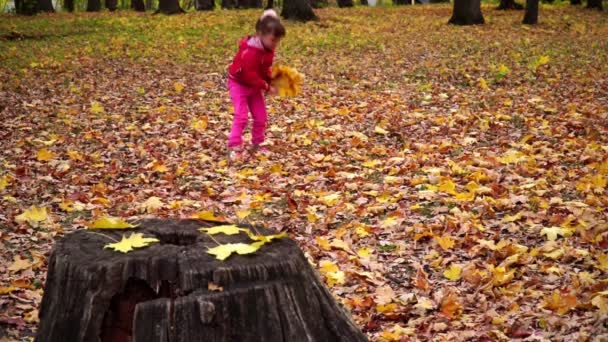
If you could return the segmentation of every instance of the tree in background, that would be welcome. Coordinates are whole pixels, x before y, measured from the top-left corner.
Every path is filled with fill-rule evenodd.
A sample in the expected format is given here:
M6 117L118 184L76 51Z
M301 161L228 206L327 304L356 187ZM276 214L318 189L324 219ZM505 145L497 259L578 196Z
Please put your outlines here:
M145 12L146 10L146 6L143 0L132 0L131 3L131 8L136 11L139 12Z
M340 8L347 7L353 7L354 5L353 0L337 0L337 3Z
M112 12L116 10L117 8L117 0L105 0L105 6L108 10Z
M587 6L586 8L590 9L594 9L603 10L603 7L602 0L588 0L587 2Z
M501 0L499 6L496 8L499 10L520 10L524 9L524 6L518 3L517 3L513 0Z
M454 0L453 13L451 19L449 20L449 24L460 25L469 25L482 24L485 22L481 11L481 5L480 0Z
M582 3L582 1L580 0L570 0L570 4L573 5L581 5Z
M215 8L215 4L213 0L196 0L195 3L196 10L201 11L207 11L212 10Z
M159 7L157 11L154 13L161 13L171 15L171 14L175 14L184 13L185 11L181 8L178 0L160 0L159 3Z
M99 0L88 0L87 3L86 11L89 12L96 12L101 10L101 1Z
M524 24L532 25L537 24L538 20L538 12L539 0L526 0L526 8L523 23Z
M319 20L314 12L309 1L310 0L285 0L282 7L281 16L286 19L301 21Z

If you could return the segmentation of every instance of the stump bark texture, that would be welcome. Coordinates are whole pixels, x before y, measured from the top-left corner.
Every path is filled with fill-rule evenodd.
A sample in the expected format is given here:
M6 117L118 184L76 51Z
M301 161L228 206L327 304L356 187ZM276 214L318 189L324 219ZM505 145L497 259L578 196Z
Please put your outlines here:
M197 220L145 220L134 230L81 230L67 235L56 243L49 261L48 275L40 310L40 323L35 341L103 341L165 342L222 341L290 341L367 341L365 337L319 279L296 244L289 238L275 240L251 255L234 255L223 261L217 260L206 251L220 243L250 242L244 234L230 236L217 235L213 238L196 230L201 227L210 227L218 224ZM143 233L145 237L156 237L161 241L125 254L102 248L113 239L117 240L132 232ZM261 234L268 235L274 233L262 228L251 228Z

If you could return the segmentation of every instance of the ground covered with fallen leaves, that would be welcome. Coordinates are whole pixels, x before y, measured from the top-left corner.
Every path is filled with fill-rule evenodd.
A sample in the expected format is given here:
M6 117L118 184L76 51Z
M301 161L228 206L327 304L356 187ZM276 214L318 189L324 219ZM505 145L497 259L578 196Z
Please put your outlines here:
M253 157L239 165L227 165L225 147L232 115L224 74L240 39L254 25L257 11L194 13L172 17L119 13L38 16L33 18L2 17L0 21L0 120L0 340L23 340L34 333L48 256L54 239L99 217L224 217L231 222L254 222L287 232L298 242L338 300L349 309L358 325L375 341L505 339L585 340L607 335L608 291L608 22L606 14L563 5L542 6L538 27L521 26L522 12L500 12L484 6L487 25L475 27L449 27L450 6L394 8L319 9L320 22L287 25L288 34L278 53L277 63L297 68L307 78L301 97L270 99L268 138L273 153L269 158Z

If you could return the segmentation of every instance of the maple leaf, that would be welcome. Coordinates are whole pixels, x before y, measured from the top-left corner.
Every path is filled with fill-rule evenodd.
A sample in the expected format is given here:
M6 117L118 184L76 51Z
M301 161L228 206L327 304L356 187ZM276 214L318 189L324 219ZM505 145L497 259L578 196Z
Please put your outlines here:
M87 227L90 229L123 229L136 228L138 225L133 225L119 218L111 217L102 217L88 224Z
M45 148L41 148L43 149L38 150L37 155L37 159L40 161L48 161L54 158L55 158L55 154L47 149Z
M27 259L22 259L19 255L15 255L13 263L9 266L8 265L8 270L12 272L16 272L30 268L32 266L31 262Z
M149 246L150 243L159 242L159 240L155 238L143 237L143 233L131 233L128 238L122 235L122 240L119 242L108 244L104 246L104 250L108 248L118 252L127 253L137 248L141 248Z
M271 76L271 85L277 89L278 95L282 97L289 96L295 96L299 94L301 90L302 83L304 79L304 76L293 68L277 65L279 66L273 66Z
M103 106L98 102L95 101L91 103L90 109L91 113L96 114L100 114L104 112L105 111Z
M319 246L320 247L324 250L328 251L331 250L331 246L330 245L329 240L326 239L318 236L314 238L316 239L315 240Z
M275 239L279 239L283 238L287 236L287 232L282 232L278 234L266 235L256 235L250 232L248 232L248 234L249 238L255 241L258 241L266 243L270 242Z
M38 223L47 220L48 217L46 208L42 207L32 206L21 214L15 217L15 221L19 223L26 222L35 227L36 227Z
M448 250L452 248L454 246L455 242L453 238L447 234L445 234L440 237L441 236L434 236L435 241L440 245L443 250Z
M419 289L426 291L430 289L430 284L428 280L426 272L421 268L420 267L417 271L414 281L414 286Z
M234 253L241 255L251 254L256 252L260 247L264 245L264 242L259 241L251 244L239 243L235 243L223 244L213 248L208 249L207 253L210 254L215 255L216 259L220 260L224 260Z
M243 219L247 217L251 214L251 210L238 210L234 213L241 219Z
M198 131L203 131L207 129L208 125L208 121L207 117L201 117L197 119L193 119L190 126L194 129Z
M199 231L204 232L210 235L220 234L231 235L239 234L241 232L247 232L250 230L241 228L235 225L219 225L221 226L217 226L210 228L200 228Z
M78 201L75 202L70 200L63 200L59 205L60 209L61 209L66 212L68 212L81 211L85 209L85 205L82 203Z
M326 195L320 198L321 202L327 206L329 207L334 206L341 197L342 196L338 193L334 193L332 194Z
M384 135L388 134L389 132L383 128L379 126L375 126L374 131L374 132L379 134Z
M507 223L512 222L518 221L522 219L523 217L523 211L522 213L521 211L514 215L508 215L503 218L503 222Z
M547 239L550 241L554 241L556 240L558 236L568 237L572 235L572 230L559 227L547 227L542 229L540 234L542 235L546 235Z
M451 291L447 291L449 292L442 297L440 304L440 312L447 318L451 320L458 318L462 314L463 308L461 304L457 295Z
M556 312L561 315L565 314L572 309L577 306L577 299L575 295L569 294L562 294L560 291L554 290L550 296L545 297L542 305L547 308Z
M0 295L4 295L9 294L19 289L18 287L10 286L8 287L0 287Z
M7 175L0 177L0 191L4 190L8 185L10 183L10 179Z
M148 213L152 213L161 208L165 205L164 204L160 198L155 196L153 196L149 198L144 202L140 206L142 210Z
M194 218L207 221L218 222L224 222L225 220L221 217L215 216L214 212L208 211L202 211L194 214L190 217Z
M345 274L343 271L339 270L338 266L330 261L326 260L322 260L320 263L320 269L321 273L325 275L328 284L331 288L337 284L345 284Z
M461 277L462 270L462 266L458 265L452 264L449 269L445 270L443 274L445 278L446 278L452 281L456 281L460 279Z

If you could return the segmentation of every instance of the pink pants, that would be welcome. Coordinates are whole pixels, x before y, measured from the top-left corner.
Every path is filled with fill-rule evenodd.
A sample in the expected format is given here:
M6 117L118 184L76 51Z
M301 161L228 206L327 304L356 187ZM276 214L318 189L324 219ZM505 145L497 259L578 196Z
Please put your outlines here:
M267 114L264 100L264 96L261 90L256 90L240 84L232 79L228 79L228 87L234 108L234 116L233 123L229 138L228 147L234 147L241 146L243 142L243 132L248 123L248 114L250 110L253 118L252 133L252 144L256 145L264 142L265 136L265 131L267 120Z

